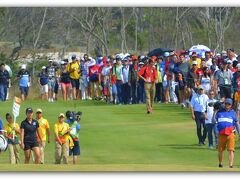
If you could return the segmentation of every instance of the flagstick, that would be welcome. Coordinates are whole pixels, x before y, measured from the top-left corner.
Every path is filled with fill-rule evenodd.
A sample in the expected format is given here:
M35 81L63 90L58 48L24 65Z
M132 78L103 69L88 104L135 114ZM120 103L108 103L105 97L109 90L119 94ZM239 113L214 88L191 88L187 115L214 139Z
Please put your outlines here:
M17 116L14 116L14 122L13 126L15 129L16 117ZM15 130L13 130L13 141L15 138Z

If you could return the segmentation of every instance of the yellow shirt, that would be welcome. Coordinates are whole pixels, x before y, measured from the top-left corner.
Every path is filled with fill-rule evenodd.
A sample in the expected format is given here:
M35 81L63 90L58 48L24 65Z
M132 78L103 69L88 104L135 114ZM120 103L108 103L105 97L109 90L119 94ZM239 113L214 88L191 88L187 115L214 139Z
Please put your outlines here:
M197 63L197 68L201 68L201 64L202 62L200 58L197 58L193 61L197 61L198 65ZM192 67L192 61L193 63L192 57L189 61L190 67Z
M69 71L70 78L75 79L79 79L80 78L80 74L77 72L79 72L79 68L80 64L77 62L73 63L69 63L67 67L68 73Z
M62 143L65 143L68 137L68 134L66 134L68 130L70 130L69 124L65 123L66 122L61 123L57 122L56 124L55 122L54 129L55 134L57 134ZM57 141L57 137L55 140Z
M47 119L42 118L38 120L40 133L42 140L43 141L45 142L46 140L46 130L50 128L49 124Z
M14 123L8 124L10 123L6 124L5 123L4 130L6 131L7 135L11 137L12 139L13 137L13 131L14 133L13 128ZM19 124L17 123L15 123L15 127L16 129L20 129ZM17 137L16 133L15 132L15 137Z

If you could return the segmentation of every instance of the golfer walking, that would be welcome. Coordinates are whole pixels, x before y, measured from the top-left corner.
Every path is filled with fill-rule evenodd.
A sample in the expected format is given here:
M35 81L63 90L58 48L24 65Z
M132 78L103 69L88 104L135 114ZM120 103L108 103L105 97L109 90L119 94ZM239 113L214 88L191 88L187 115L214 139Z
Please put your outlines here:
M197 93L193 95L192 99L191 100L191 105L192 119L195 120L197 128L197 134L199 142L198 141L199 145L205 145L205 141L207 133L207 129L205 125L205 119L207 119L206 109L207 105L208 97L204 92L203 88L200 84L197 89ZM202 129L203 127L203 131L202 133Z
M153 103L155 95L155 84L158 80L157 71L154 65L154 61L153 59L149 59L147 65L142 67L139 72L138 75L140 78L144 80L144 87L146 94L146 100L147 114L151 113L153 109Z

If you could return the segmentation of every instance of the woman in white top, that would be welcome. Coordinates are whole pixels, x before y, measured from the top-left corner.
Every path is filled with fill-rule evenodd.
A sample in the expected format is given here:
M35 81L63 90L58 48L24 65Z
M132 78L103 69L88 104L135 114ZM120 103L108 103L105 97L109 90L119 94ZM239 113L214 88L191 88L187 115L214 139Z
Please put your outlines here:
M208 94L211 89L211 80L212 82L210 75L210 71L208 67L204 67L203 70L203 76L201 78L201 84L206 94Z

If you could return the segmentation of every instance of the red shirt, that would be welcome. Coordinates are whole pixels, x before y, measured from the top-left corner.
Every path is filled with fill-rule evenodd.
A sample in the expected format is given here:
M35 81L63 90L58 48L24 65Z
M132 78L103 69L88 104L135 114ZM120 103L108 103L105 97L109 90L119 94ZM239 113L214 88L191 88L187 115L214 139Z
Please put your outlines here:
M156 67L148 66L143 66L138 73L138 75L140 75L144 77L147 81L148 82L154 82L157 78L157 72L155 68Z

